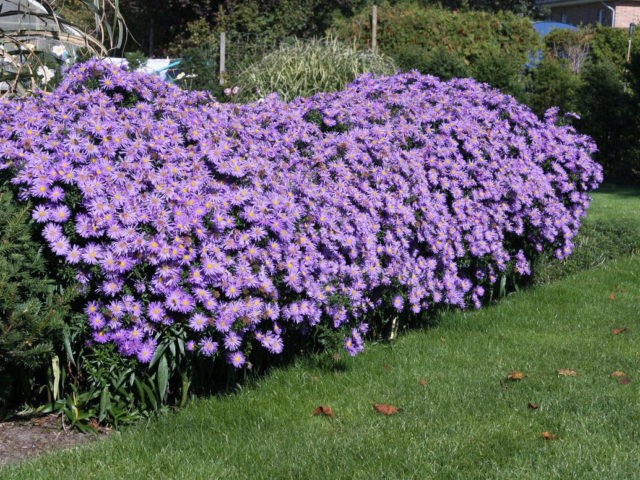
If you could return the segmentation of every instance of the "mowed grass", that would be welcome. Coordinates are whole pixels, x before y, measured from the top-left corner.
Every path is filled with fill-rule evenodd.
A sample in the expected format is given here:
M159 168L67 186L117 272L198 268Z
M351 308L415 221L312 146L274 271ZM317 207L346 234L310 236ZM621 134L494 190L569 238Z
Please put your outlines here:
M626 479L637 478L640 465L640 256L625 256L592 269L512 295L479 311L441 313L435 327L404 333L395 342L370 345L364 353L328 368L325 360L302 359L290 367L274 370L267 376L227 396L193 401L185 409L124 431L92 445L48 455L26 463L0 469L0 478L237 479L408 479L412 478L507 479ZM629 215L629 222L640 222L639 197L606 192L596 194L591 216L607 221L611 216ZM373 403L386 403L402 409L389 417L374 411ZM311 415L320 404L331 408L335 416ZM525 375L520 381L506 378L514 370ZM572 369L576 375L561 376L557 369ZM543 431L557 436L552 440L542 439ZM624 372L624 377L611 377L614 371Z

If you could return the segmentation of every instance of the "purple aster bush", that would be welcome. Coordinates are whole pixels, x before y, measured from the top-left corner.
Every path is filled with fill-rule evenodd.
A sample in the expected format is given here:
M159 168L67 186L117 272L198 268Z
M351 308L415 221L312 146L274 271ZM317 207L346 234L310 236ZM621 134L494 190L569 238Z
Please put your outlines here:
M309 332L316 327L345 331L344 348L352 355L362 350L368 317L384 308L393 314L418 314L438 305L479 306L486 289L507 269L528 276L535 253L551 248L559 259L567 256L590 199L587 193L602 182L601 167L591 159L595 144L569 127L557 125L553 110L542 120L510 97L468 79L445 82L413 72L382 78L364 75L341 91L285 103L273 95L251 105L220 104L204 92L185 92L154 77L93 61L73 68L54 92L18 101L3 100L0 106L0 168L11 170L24 198L34 203L32 215L52 251L73 266L92 300L87 307L87 320L96 342L112 342L121 354L148 363L170 329L185 331L186 351L202 357L220 357L239 369L253 347L275 354L282 353L288 332Z

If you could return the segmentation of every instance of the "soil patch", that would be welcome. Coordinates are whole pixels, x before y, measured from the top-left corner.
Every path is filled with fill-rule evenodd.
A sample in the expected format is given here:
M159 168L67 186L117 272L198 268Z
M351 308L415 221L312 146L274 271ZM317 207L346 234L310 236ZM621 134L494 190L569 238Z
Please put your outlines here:
M106 431L97 435L82 433L72 429L64 428L60 417L56 415L41 416L25 420L19 420L0 422L0 466L28 459L50 451L63 449L90 443L106 436Z

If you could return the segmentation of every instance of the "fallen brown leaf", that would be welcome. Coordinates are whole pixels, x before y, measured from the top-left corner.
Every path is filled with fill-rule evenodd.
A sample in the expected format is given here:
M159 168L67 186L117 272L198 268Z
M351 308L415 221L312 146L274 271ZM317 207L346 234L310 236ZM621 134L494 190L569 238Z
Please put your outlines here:
M616 328L611 330L611 334L614 335L618 335L626 331L627 331L627 327L619 327L621 328Z
M389 371L393 369L394 368L388 365L383 365L383 370L385 371Z
M385 404L379 404L377 403L373 405L373 407L376 411L385 415L390 415L400 412L399 408L396 407L391 405Z
M440 339L440 341L444 343L445 341L446 343L446 338L443 336L441 336Z
M577 376L577 372L571 369L557 369L557 374L560 376Z
M613 371L610 376L616 378L624 377L627 375L622 371Z
M631 380L627 377L622 377L624 378L620 378L618 381L619 384L626 385L631 383Z
M556 435L550 432L546 431L544 431L543 433L542 431L541 437L546 440L554 440L558 437Z
M327 406L322 405L315 408L311 416L322 415L330 417L334 417L334 414L331 408Z
M611 293L608 297L609 300L616 300L616 297L614 293Z
M100 430L100 426L97 419L95 418L90 418L92 419L88 422L88 426L96 432L99 432Z
M535 410L539 408L539 404L531 402L528 405L529 409Z
M421 378L418 382L418 384L422 386L426 386L427 385L427 381L423 378Z
M527 376L522 372L518 371L512 371L507 375L507 379L513 381L518 381L523 379Z

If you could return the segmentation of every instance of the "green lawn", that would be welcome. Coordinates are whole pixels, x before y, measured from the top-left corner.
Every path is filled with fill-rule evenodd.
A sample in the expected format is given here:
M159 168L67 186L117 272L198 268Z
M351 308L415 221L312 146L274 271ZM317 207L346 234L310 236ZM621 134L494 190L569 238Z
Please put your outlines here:
M272 371L267 377L228 396L194 401L181 411L112 435L109 439L0 470L0 478L235 479L441 478L498 479L624 479L637 478L640 466L640 256L625 256L589 270L509 296L497 304L474 312L443 312L436 327L406 333L393 343L370 344L364 354L346 360L342 369L330 369L314 359L299 360L295 365ZM629 222L640 223L640 195L606 191L597 194L589 218L603 222L626 215ZM403 410L387 417L374 411L372 403L389 403ZM315 406L329 405L335 417L311 416ZM621 384L611 373L622 370L631 383ZM520 381L506 380L512 370L527 375ZM574 369L576 376L559 376L557 369ZM543 431L558 436L553 441L541 438ZM612 329L626 326L627 330L614 336ZM529 408L529 402L540 404L536 410Z

